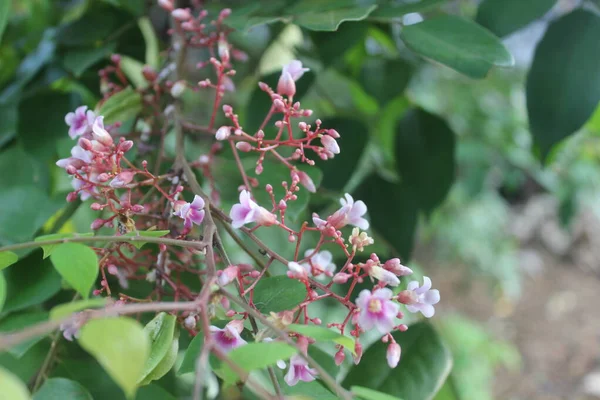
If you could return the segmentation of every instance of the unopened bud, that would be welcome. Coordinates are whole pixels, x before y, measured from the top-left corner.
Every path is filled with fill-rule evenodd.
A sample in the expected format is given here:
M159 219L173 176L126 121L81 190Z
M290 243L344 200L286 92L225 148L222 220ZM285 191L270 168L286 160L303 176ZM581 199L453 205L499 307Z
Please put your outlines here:
M136 213L139 213L144 211L144 206L138 204L131 207L131 210Z
M336 138L336 139L340 137L340 134L334 129L329 129L328 132L328 134L334 138Z
M184 92L186 88L186 84L184 80L179 80L173 85L170 92L173 97L175 98L179 98Z
M92 149L93 147L91 141L85 138L80 138L78 142L79 146L83 149L88 151Z
M129 140L125 140L119 144L119 150L124 153L130 150L133 146L133 141Z
M231 127L227 126L221 126L217 131L215 135L215 138L220 141L225 140L231 135Z
M192 18L190 11L187 9L183 9L179 8L172 11L171 14L173 18L181 22L186 21Z
M399 293L396 298L399 302L403 304L410 305L415 303L418 301L418 297L416 293L414 291L410 290L404 290Z
M386 356L387 361L390 368L394 368L398 365L400 358L401 354L401 350L400 346L396 343L390 343L387 349Z
M338 144L336 140L332 137L328 135L324 135L321 137L321 141L324 147L329 151L334 154L338 154L340 153L340 149Z
M290 73L286 71L284 71L281 76L278 82L277 88L277 92L282 95L285 95L289 97L293 97L296 92L296 87L295 82L292 77Z
M145 79L149 82L154 82L157 78L157 74L155 70L151 67L147 65L145 65L142 70L142 73Z
M236 148L241 151L246 152L250 152L252 149L252 145L247 142L241 141L236 143Z
M72 175L76 174L77 173L77 169L72 165L68 165L66 168L66 170L67 174Z
M334 275L332 281L337 284L345 284L352 276L352 275L345 273L341 272Z
M276 112L277 111L284 111L285 109L285 104L279 99L275 99L273 102L273 104Z
M92 203L90 206L91 209L95 211L99 211L103 208L101 204L97 203Z
M355 365L356 364L360 364L359 363L362 357L363 352L363 348L360 342L356 341L355 346L355 355L353 356Z
M102 173L97 176L97 181L100 182L105 182L109 180L111 176L106 173Z
M345 355L344 350L345 349L341 348L336 352L334 359L337 366L340 366L343 362L345 359Z
M96 230L102 227L106 222L105 220L101 219L97 219L92 222L91 227L92 230Z
M158 2L159 6L168 11L173 11L174 7L172 1L173 0L158 0Z

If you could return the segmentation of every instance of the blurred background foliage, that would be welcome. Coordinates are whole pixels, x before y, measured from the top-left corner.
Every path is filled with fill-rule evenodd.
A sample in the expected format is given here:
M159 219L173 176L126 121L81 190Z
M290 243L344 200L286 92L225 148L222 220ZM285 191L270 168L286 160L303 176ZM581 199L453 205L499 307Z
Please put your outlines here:
M261 2L228 1L207 3L210 10L229 5L234 11L228 24L241 31L232 34L232 41L250 55L247 63L237 66L236 95L226 95L247 128L257 128L270 103L255 85L259 80L275 84L280 66L297 57L312 69L299 83L298 99L328 126L342 133L340 157L321 164L314 178L322 183L317 195L299 201L294 213L300 221L314 211L326 214L341 193L349 192L368 203L376 244L373 250L381 255L399 255L417 269L444 278L446 268L462 264L470 281L484 281L491 299L516 303L523 292L522 237L513 223L534 196L550 195L561 235L571 235L576 229L574 218L587 208L598 215L600 114L596 108L600 99L600 21L598 1L512 0L331 1ZM160 67L158 55L168 44L169 17L149 0L2 0L0 6L0 199L0 244L26 241L43 232L87 232L95 215L86 207L63 204L70 183L53 162L69 154L64 115L80 104L95 105L102 97L97 71L108 64L111 53L124 55L127 77L136 85L143 63ZM515 346L489 333L485 325L450 311L435 321L454 358L454 369L436 400L493 398L493 379L498 366L519 369L521 359ZM59 276L46 264L30 255L19 261L36 267L35 283L12 268L4 272L10 289L0 321L1 331L14 311L27 310L29 324L51 305L65 300ZM70 345L56 374L81 382L97 398L114 398L114 386L98 366L81 368L81 351ZM42 339L21 355L0 354L0 364L11 369L26 382L33 379L50 343ZM235 202L236 178L225 153L215 174L228 182L220 187L224 208ZM201 122L208 116L202 107L211 100L187 91L184 106L190 120ZM169 398L185 390L172 373L157 383L171 395L145 389L137 398ZM206 151L211 142L191 137L187 146L190 160ZM262 238L283 254L289 252L285 238L261 232ZM192 53L187 68L191 82L207 77L192 67L206 54ZM442 293L442 301L450 303L462 293ZM411 368L411 358L403 356L400 368ZM172 141L167 137L167 153L172 150ZM480 38L470 48L469 37ZM326 307L318 312L336 313Z

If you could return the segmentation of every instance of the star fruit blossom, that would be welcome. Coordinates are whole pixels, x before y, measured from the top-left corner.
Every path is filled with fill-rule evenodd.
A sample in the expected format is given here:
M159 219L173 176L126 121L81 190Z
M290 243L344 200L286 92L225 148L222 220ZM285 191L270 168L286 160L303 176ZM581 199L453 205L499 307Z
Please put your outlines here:
M366 289L361 291L355 303L360 309L358 320L361 328L366 331L375 327L380 333L385 334L390 332L395 325L395 319L399 310L399 305L392 302L393 293L390 289L382 288L372 292Z
M243 329L243 323L239 320L234 320L226 325L223 329L221 329L215 326L210 326L211 336L216 346L222 351L226 353L236 348L248 344L245 340L241 338L240 334Z
M65 121L69 128L69 136L73 139L79 136L89 136L92 131L92 127L96 117L95 113L91 110L87 110L87 106L80 106L73 112L69 112L65 117Z
M369 222L364 218L361 217L366 214L367 208L364 202L359 200L355 202L353 198L350 194L346 193L344 198L340 199L341 208L325 220L321 219L317 213L313 214L313 222L319 229L323 229L330 225L337 230L349 224L357 227L363 230L367 230L369 227Z
M423 285L419 287L419 281L411 281L407 286L407 291L413 291L411 302L406 304L407 310L413 313L420 312L427 318L431 318L435 313L434 305L440 301L440 296L439 291L435 289L431 289L432 285L431 279L425 275L423 278Z
M269 226L277 223L276 216L264 208L260 206L250 198L250 193L244 189L240 194L239 199L239 203L233 206L230 212L230 216L232 220L232 226L235 228L239 228L249 223L256 222L258 225Z
M277 92L282 95L294 96L296 89L295 82L303 76L304 73L310 70L302 67L302 63L298 60L293 60L282 68L282 73L279 79L277 87Z
M200 225L204 219L205 213L204 209L205 203L203 199L200 196L196 195L191 203L179 201L174 204L174 210L173 215L177 216L184 220L184 226L187 230L191 229L193 224Z
M308 275L314 276L318 279L324 279L325 276L333 277L333 273L337 267L332 262L333 257L331 252L325 250L317 253L310 257L309 262L302 263L301 266L306 270ZM314 253L315 249L310 249L305 252L305 257L309 257Z
M299 381L310 382L316 379L315 377L318 373L315 369L308 367L308 362L299 355L297 354L292 356L290 360L290 365L289 369L284 378L285 382L290 386L296 385Z

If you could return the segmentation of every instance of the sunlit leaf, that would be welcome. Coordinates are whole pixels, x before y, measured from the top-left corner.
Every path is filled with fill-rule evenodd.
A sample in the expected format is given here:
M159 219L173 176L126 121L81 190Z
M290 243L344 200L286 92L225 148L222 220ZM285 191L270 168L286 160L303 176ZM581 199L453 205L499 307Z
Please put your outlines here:
M355 343L354 339L348 336L342 335L330 329L324 327L312 325L291 324L286 328L291 331L299 333L305 336L313 338L319 341L332 341L343 346L347 349L354 353Z
M44 383L34 395L32 400L94 400L85 387L75 381L64 378L50 378L44 382Z
M95 235L90 232L88 233L60 233L40 236L35 238L34 241L39 242L62 239L67 239L77 237L92 237ZM49 257L57 246L60 246L60 243L56 244L45 245L41 246L43 251L43 258Z
M2 391L2 397L8 400L30 400L31 397L27 388L25 384L18 379L14 374L4 368L0 368L0 387Z
M0 270L1 270L17 262L19 258L15 253L8 251L2 251L4 252L0 252Z
M95 252L87 246L77 243L65 243L58 246L52 253L50 258L55 268L70 285L85 298L88 297L91 289L94 284L99 272L98 260Z
M107 302L107 298L91 298L89 299L81 300L63 304L58 305L52 308L50 312L50 319L55 320L61 319L79 311L87 309L97 308L101 308L105 306Z

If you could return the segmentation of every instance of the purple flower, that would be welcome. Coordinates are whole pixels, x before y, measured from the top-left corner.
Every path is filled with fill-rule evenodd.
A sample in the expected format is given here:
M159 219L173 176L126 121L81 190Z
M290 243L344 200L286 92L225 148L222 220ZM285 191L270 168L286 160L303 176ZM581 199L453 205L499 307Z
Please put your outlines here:
M310 257L309 262L301 264L308 273L318 279L322 279L326 276L333 276L333 272L335 271L336 267L332 262L333 258L331 252L325 250L317 253ZM310 255L314 253L315 249L310 249L305 252L305 257L309 257Z
M80 106L73 112L69 112L65 117L65 121L69 128L69 136L73 139L91 132L91 127L94 122L96 117L93 111L87 110L87 106Z
M233 349L241 346L247 344L247 342L241 338L240 333L243 328L241 324L237 323L236 324L237 320L229 323L222 329L218 328L214 326L210 326L210 330L212 338L218 348L222 351L226 353Z
M325 220L321 219L315 212L312 217L313 222L320 230L324 229L330 226L336 229L340 229L349 224L357 227L363 230L367 230L369 227L369 223L366 219L361 217L367 212L367 208L364 202L359 200L355 202L350 194L346 193L344 198L340 199L341 208Z
M386 288L382 288L372 292L365 289L360 293L356 303L360 310L358 321L363 330L369 330L375 327L383 334L388 333L392 330L395 324L394 321L399 310L399 306L391 301L393 294L391 290Z
M290 386L296 385L299 381L310 382L316 379L317 372L314 368L309 368L307 361L303 359L300 355L296 354L290 360L290 364L289 369L284 378L285 382Z
M420 312L427 318L432 317L435 313L434 305L440 301L440 296L439 291L435 289L431 289L432 283L429 277L423 276L423 285L419 287L419 281L411 281L407 287L407 291L412 291L414 297L410 303L406 305L407 310L413 313Z
M239 228L246 224L254 222L260 225L269 226L277 223L276 216L264 208L259 206L250 197L250 193L244 189L240 194L239 198L240 202L232 207L230 214L232 221L232 226L235 228Z
M173 214L183 219L184 221L184 226L187 230L191 229L193 224L200 225L204 218L205 213L204 209L205 203L203 199L199 196L195 195L194 199L191 203L183 202L177 202L174 206L175 210Z

